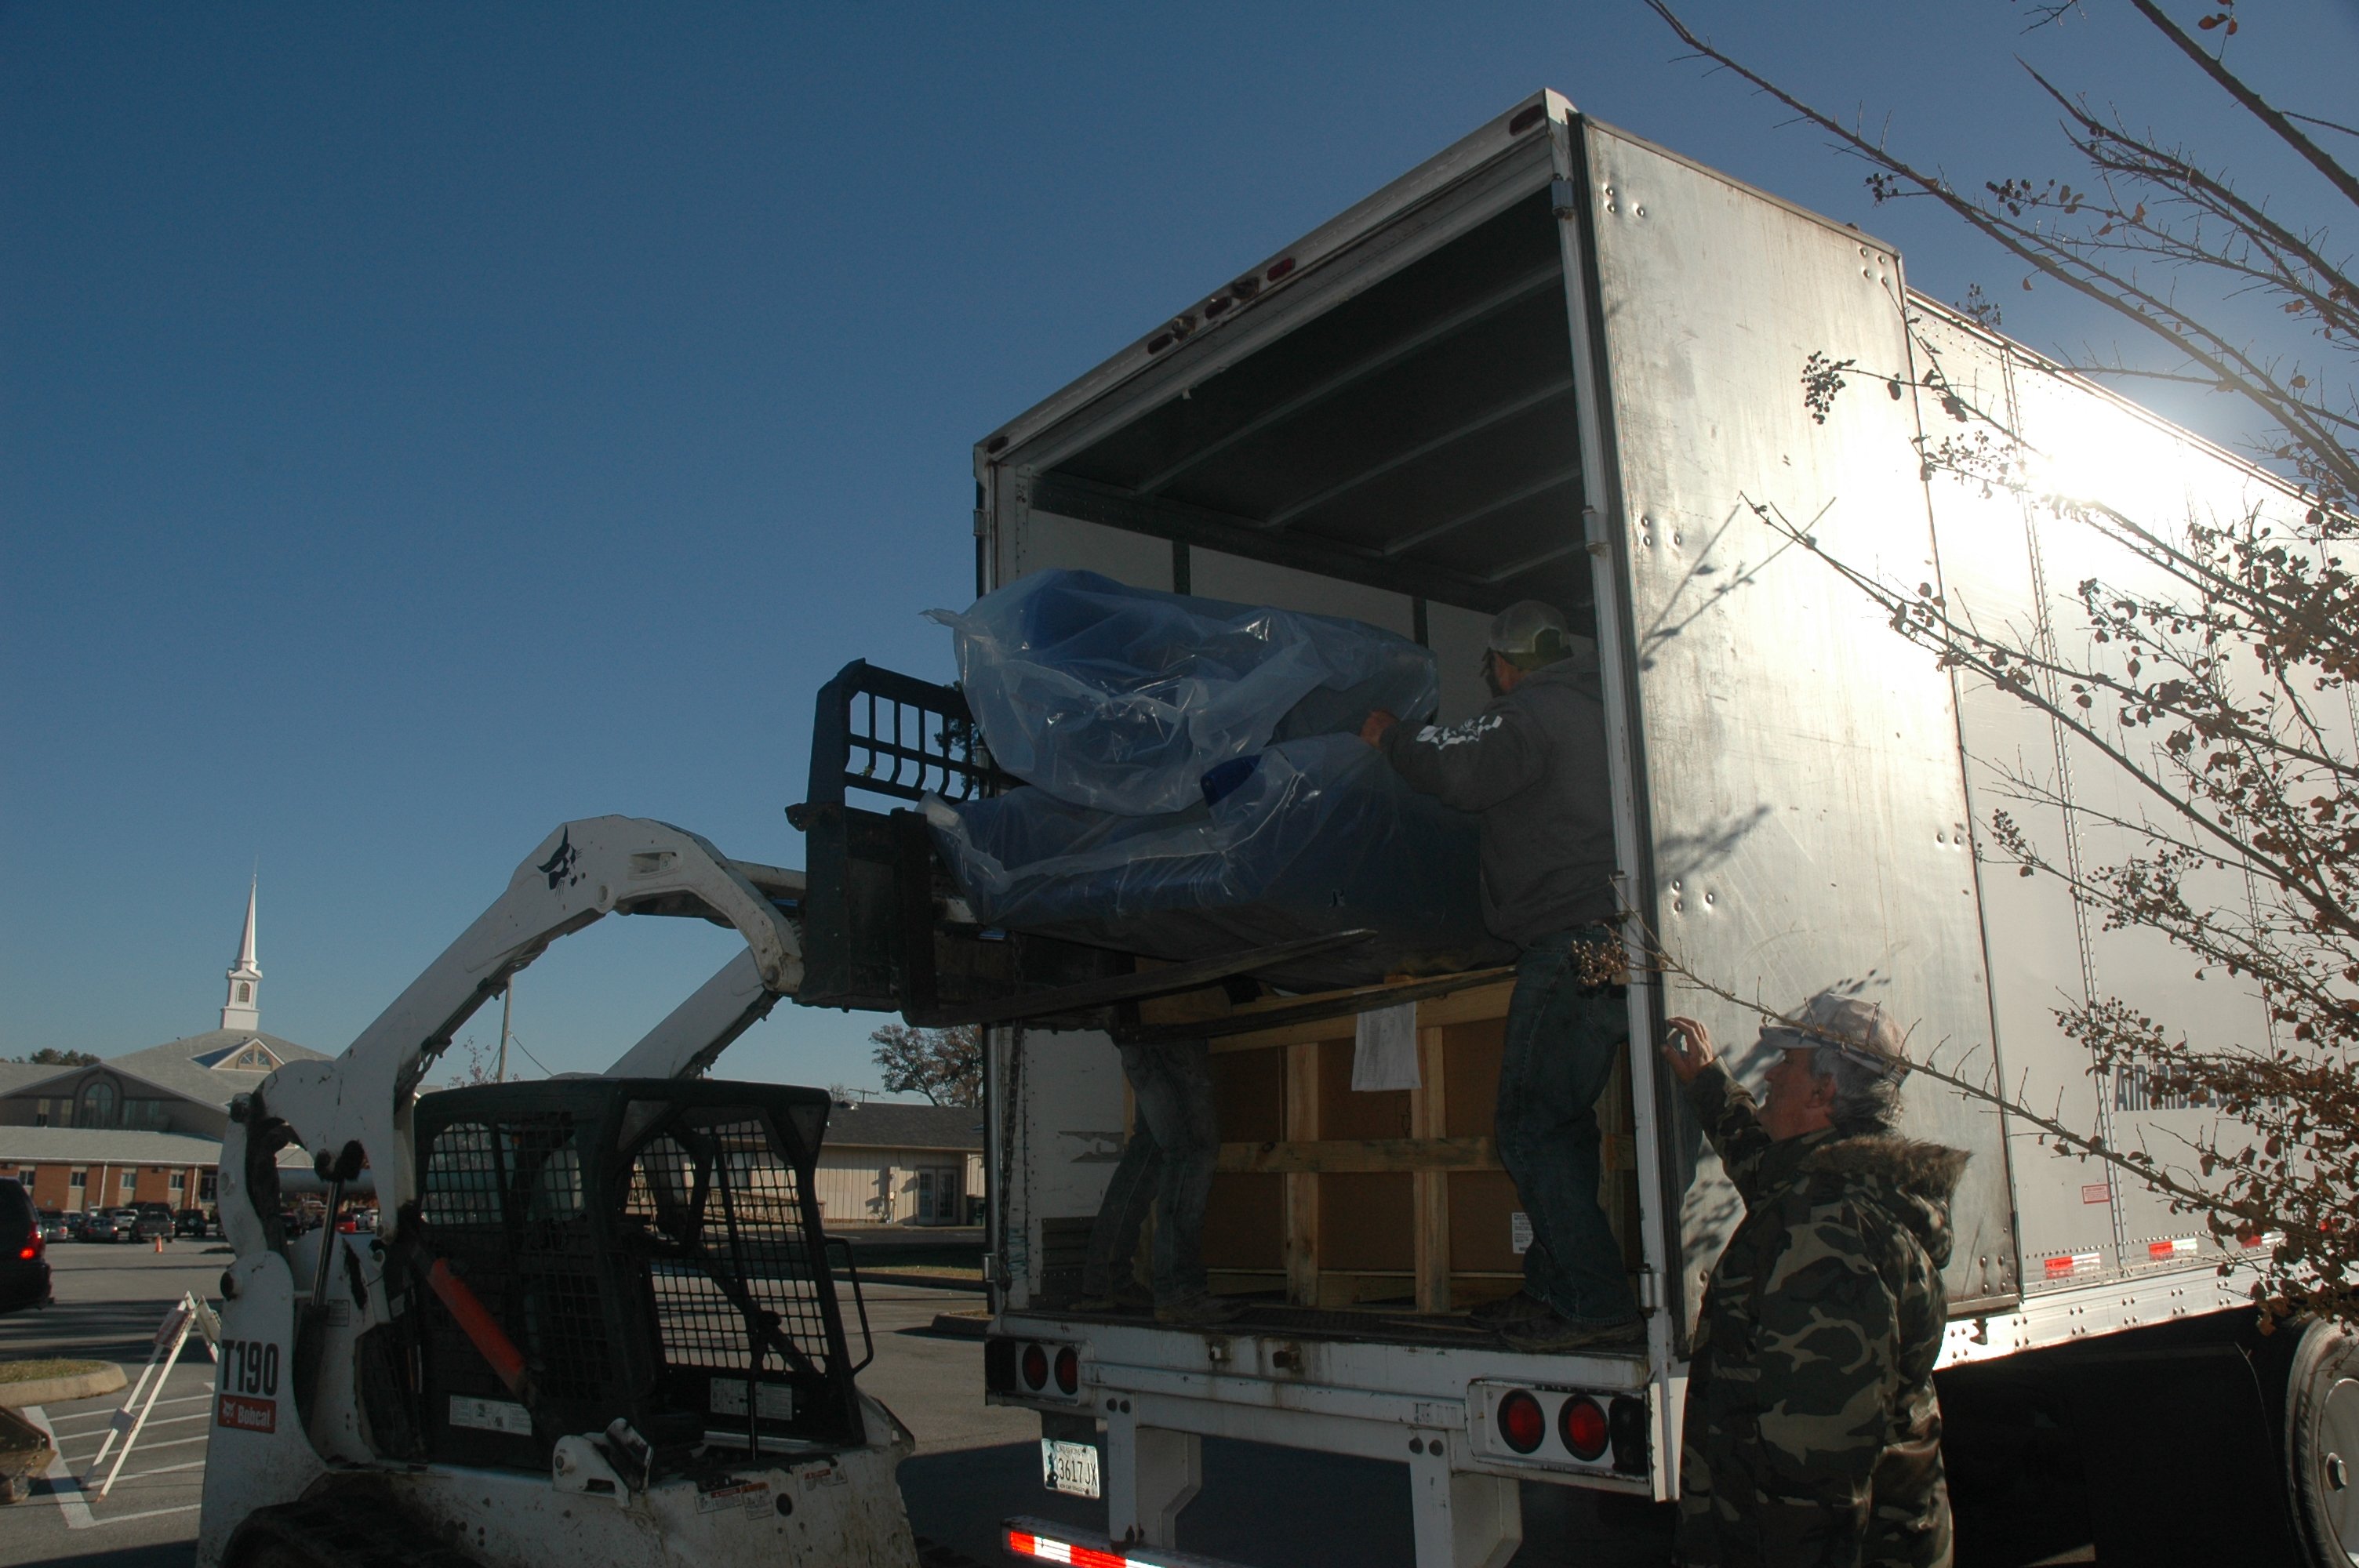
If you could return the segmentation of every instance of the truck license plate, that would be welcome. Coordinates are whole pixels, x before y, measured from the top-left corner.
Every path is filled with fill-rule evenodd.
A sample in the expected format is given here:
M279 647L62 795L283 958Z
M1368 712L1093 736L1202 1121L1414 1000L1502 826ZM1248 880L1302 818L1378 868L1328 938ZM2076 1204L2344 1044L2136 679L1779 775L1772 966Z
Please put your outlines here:
M1049 1439L1041 1440L1044 1484L1049 1489L1093 1499L1101 1496L1099 1450L1094 1444Z

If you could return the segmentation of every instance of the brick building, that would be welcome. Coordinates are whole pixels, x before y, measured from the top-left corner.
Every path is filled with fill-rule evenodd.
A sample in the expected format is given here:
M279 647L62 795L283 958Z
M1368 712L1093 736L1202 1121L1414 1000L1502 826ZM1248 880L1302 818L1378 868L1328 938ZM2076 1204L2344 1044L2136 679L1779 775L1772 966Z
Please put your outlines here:
M13 1177L28 1188L38 1207L70 1210L159 1201L175 1208L211 1206L230 1099L258 1086L269 1073L288 1061L319 1058L321 1054L258 1030L260 971L255 960L255 896L251 889L237 958L227 973L228 987L219 1028L92 1065L65 1066L0 1062L0 1178Z

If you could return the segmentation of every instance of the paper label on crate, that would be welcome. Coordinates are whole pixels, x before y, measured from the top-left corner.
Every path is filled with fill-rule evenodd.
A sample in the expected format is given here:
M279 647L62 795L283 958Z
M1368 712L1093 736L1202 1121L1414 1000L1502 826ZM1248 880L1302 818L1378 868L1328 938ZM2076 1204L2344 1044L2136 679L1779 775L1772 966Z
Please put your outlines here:
M532 1429L529 1414L522 1405L516 1402L452 1394L449 1400L449 1422L451 1426L524 1436L531 1436Z
M2106 1183L2084 1184L2081 1188L2081 1197L2084 1205L2103 1205L2110 1202L2110 1188Z
M1513 1252L1518 1256L1527 1252L1532 1243L1533 1236L1532 1227L1527 1213L1521 1211L1513 1211L1510 1215L1510 1239Z
M746 1413L746 1384L741 1380L713 1378L709 1386L709 1413L742 1417ZM782 1421L791 1420L793 1411L793 1389L788 1385L764 1382L756 1384L756 1419Z
M1359 1013L1356 1020L1352 1089L1360 1092L1382 1092L1421 1087L1417 1051L1417 1003L1410 1002Z

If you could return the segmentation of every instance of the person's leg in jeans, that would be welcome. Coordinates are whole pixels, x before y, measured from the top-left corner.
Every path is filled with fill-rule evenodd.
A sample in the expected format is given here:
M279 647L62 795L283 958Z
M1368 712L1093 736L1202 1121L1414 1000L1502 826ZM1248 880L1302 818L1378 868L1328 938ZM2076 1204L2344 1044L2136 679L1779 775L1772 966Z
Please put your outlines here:
M1207 1042L1198 1040L1148 1047L1124 1047L1126 1067L1134 1051L1151 1058L1151 1064L1133 1076L1140 1120L1151 1130L1162 1156L1155 1196L1157 1222L1153 1246L1154 1295L1158 1307L1197 1302L1209 1293L1201 1249L1201 1231L1218 1151L1218 1131L1212 1099Z
M1570 1323L1586 1325L1630 1321L1637 1314L1619 1247L1599 1203L1601 1138L1594 1108L1626 1035L1626 1000L1610 988L1584 991L1572 962L1577 935L1566 932L1533 943L1518 959L1499 1084L1495 1130L1500 1158L1514 1181L1531 1227L1532 1242L1525 1257L1526 1292Z
M1135 1048L1125 1047L1121 1053L1125 1075L1142 1108L1127 1138L1093 1222L1082 1274L1082 1299L1103 1311L1113 1308L1118 1289L1131 1281L1137 1241L1146 1217L1160 1185L1164 1159L1151 1123L1142 1108L1146 1098L1134 1063Z

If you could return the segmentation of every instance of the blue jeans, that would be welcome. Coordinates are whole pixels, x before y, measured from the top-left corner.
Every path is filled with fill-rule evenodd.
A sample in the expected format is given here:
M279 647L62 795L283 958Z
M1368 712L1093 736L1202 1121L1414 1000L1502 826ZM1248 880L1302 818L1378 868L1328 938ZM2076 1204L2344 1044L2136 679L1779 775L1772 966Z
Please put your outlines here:
M1496 1146L1530 1222L1532 1239L1524 1260L1525 1291L1567 1319L1581 1323L1621 1322L1638 1313L1618 1246L1599 1202L1601 1136L1594 1108L1628 1033L1625 997L1618 986L1583 989L1571 966L1575 945L1601 937L1596 928L1540 937L1520 954L1509 1011L1495 1119Z
M1103 1297L1130 1274L1143 1222L1151 1205L1156 1216L1151 1261L1154 1297L1158 1305L1188 1301L1207 1293L1207 1276L1201 1254L1201 1236L1219 1147L1206 1041L1119 1046L1123 1071L1134 1093L1137 1117L1093 1223L1082 1279L1083 1295Z

